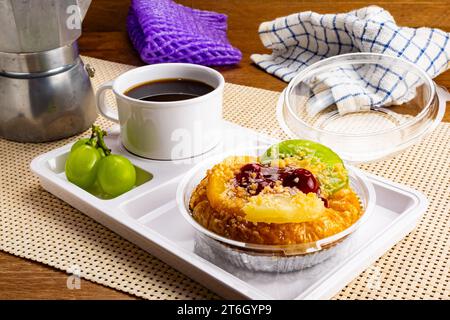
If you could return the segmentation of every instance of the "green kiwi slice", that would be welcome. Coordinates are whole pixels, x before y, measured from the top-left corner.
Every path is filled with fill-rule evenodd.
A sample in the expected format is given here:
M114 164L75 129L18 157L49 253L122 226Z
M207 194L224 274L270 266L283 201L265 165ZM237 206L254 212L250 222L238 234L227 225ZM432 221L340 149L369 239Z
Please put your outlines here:
M282 159L289 157L298 157L301 159L310 159L313 164L316 160L317 161L325 165L325 170L316 175L321 185L321 190L328 194L332 194L344 187L348 185L348 173L341 158L333 151L329 148L319 143L307 140L294 139L296 140L285 140L268 148L264 154L260 158L261 163L268 163L273 160Z

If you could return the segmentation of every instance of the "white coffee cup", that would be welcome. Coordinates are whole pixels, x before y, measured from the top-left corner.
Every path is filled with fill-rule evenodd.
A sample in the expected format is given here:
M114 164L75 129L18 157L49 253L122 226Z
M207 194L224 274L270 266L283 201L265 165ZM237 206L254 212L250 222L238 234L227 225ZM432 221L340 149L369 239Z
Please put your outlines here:
M213 69L200 65L181 63L165 63L145 66L130 70L114 80L102 84L97 91L96 98L98 112L107 119L120 124L120 134L122 143L127 150L134 154L147 158L159 160L177 160L196 156L204 153L215 147L221 139L222 131L222 110L223 90L225 81L222 75ZM127 96L123 93L138 85L151 81L175 78L197 80L212 86L214 90L204 95L186 100L162 102L153 102L135 99ZM117 103L117 111L105 104L105 96L106 90L113 90Z

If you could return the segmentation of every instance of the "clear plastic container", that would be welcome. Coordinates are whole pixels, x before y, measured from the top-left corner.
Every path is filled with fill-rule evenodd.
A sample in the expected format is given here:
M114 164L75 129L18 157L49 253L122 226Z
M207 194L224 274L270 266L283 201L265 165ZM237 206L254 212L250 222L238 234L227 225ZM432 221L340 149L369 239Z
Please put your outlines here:
M445 112L445 103L439 103L436 91L436 85L426 73L415 65L402 59L381 54L361 53L351 53L325 59L308 67L293 78L284 92L277 111L278 120L284 131L292 138L299 138L313 140L332 148L347 162L358 163L377 160L393 155L418 142L428 133L432 131L442 119ZM346 94L355 94L355 98L348 100L338 100ZM359 90L364 90L361 95Z
M349 173L350 185L359 196L364 212L360 219L350 227L335 235L310 243L290 245L264 245L241 242L226 238L208 230L194 220L189 209L189 200L194 189L205 176L208 169L219 163L229 155L248 155L257 156L263 153L267 148L251 148L208 158L194 167L184 176L177 189L177 203L183 217L194 227L197 232L195 249L197 253L209 260L224 259L233 265L254 271L279 272L289 272L309 267L321 262L337 253L340 247L351 238L352 233L358 229L360 225L366 221L373 210L376 201L373 187L362 172L351 167L347 167Z

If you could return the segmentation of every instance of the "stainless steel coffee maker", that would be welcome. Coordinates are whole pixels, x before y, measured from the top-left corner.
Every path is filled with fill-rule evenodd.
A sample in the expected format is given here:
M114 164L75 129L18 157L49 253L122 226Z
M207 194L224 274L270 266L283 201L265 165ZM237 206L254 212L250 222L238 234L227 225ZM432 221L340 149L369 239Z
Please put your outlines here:
M96 119L95 101L90 79L95 72L81 61L76 40L81 36L81 23L92 0L0 0L0 23L1 27L0 38L0 137L21 142L39 142L55 140L76 134L88 128Z

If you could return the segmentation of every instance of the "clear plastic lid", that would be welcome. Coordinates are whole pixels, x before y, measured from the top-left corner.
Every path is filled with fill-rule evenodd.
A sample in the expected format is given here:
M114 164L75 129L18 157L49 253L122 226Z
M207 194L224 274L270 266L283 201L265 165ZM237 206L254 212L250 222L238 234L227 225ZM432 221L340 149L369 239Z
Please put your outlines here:
M385 55L365 53L352 53L326 59L310 66L293 78L283 93L278 105L277 114L281 126L290 137L313 140L332 148L347 162L356 163L373 161L390 156L418 142L428 133L432 131L442 118L445 111L445 103L440 105L436 93L436 86L427 74L415 65L402 59Z

